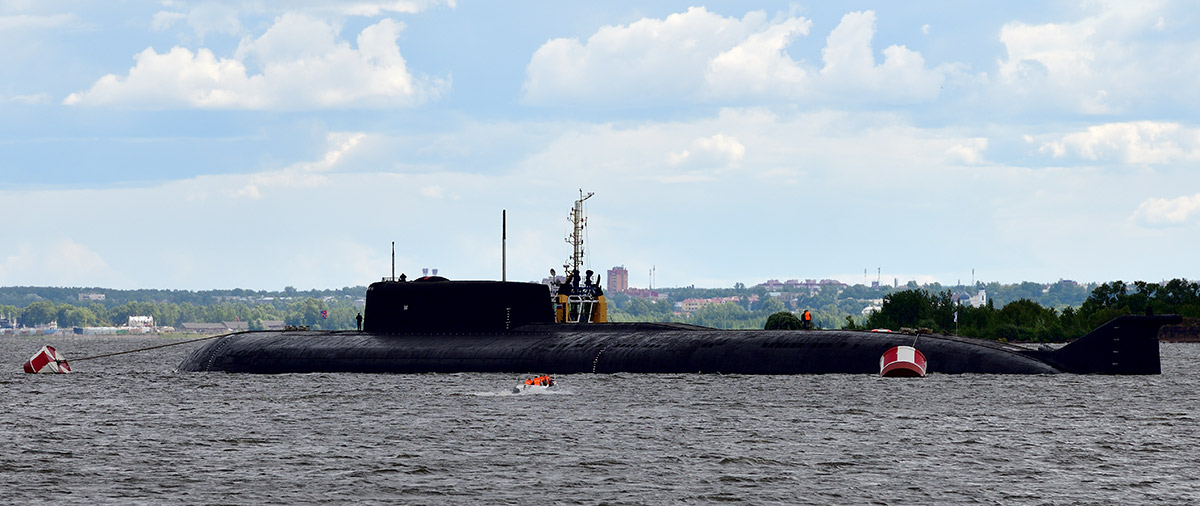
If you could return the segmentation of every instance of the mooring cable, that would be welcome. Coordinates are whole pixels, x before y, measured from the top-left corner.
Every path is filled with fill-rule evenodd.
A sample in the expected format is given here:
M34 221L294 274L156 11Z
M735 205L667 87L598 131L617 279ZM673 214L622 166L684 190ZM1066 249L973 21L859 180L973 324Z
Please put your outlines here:
M229 336L240 332L229 333L205 337L178 342L131 350L110 353L87 357L70 359L70 362L77 362L120 355L163 348L173 346L180 345Z

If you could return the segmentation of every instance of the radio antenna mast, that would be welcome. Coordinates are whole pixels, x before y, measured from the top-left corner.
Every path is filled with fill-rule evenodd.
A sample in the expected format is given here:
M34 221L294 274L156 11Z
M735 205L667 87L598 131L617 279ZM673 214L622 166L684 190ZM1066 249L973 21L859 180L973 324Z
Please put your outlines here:
M573 252L572 256L564 266L567 271L568 276L579 270L583 263L584 251L584 230L586 226L586 220L583 209L583 202L593 196L594 192L590 192L584 195L582 189L579 189L580 198L575 201L569 220L573 226L570 236L566 238L566 242L573 245Z
M502 210L502 281L506 281L506 210Z

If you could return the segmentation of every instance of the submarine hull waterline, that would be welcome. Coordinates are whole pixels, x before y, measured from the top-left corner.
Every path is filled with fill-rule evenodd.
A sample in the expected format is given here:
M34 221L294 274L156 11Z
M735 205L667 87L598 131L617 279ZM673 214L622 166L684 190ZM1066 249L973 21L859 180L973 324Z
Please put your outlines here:
M838 330L721 330L682 324L614 323L569 325L536 323L493 332L430 333L385 333L354 331L258 331L238 333L219 338L192 352L177 368L182 371L216 371L263 374L337 372L378 373L526 372L537 371L557 374L630 372L637 373L816 374L828 373L877 374L880 355L894 346L915 345L928 359L928 373L1039 374L1072 373L1127 374L1159 374L1157 327L1175 322L1178 316L1122 316L1059 350L1038 350L978 339L938 335L912 335Z

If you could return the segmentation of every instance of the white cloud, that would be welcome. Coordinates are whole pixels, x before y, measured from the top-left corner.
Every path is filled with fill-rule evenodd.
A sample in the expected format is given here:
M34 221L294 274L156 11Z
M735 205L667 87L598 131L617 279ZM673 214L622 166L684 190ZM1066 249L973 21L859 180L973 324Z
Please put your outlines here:
M956 144L947 149L946 154L948 163L959 163L969 165L975 165L983 162L983 152L987 150L988 142L986 138L979 138L977 139L971 139L967 142Z
M793 18L768 27L762 31L750 34L745 40L734 47L717 55L710 60L705 75L706 86L705 95L716 98L723 98L749 96L795 96L803 92L808 83L808 72L799 64L788 56L786 50L796 37L808 35L812 22L802 18Z
M884 50L884 63L876 64L871 42L876 31L874 11L847 13L827 39L827 44L822 54L824 66L821 70L822 82L827 94L834 97L848 95L870 102L903 102L935 99L945 78L945 70L928 70L921 54L902 46L892 45Z
M118 106L140 108L208 108L286 110L303 109L412 106L439 96L449 85L439 79L417 79L410 73L395 41L404 26L390 19L384 19L364 29L357 37L357 49L337 37L337 30L327 22L303 15L284 14L261 37L244 39L232 58L218 57L209 49L190 50L179 46L161 54L150 47L136 56L137 64L124 76L109 74L98 80L89 90L71 94L62 103L70 105ZM250 75L247 63L255 64L262 72Z
M1072 155L1088 160L1106 160L1120 163L1141 164L1158 164L1200 159L1200 129L1185 127L1178 123L1171 122L1137 121L1139 122L1109 123L1090 127L1085 131L1068 134L1056 140L1044 142L1039 151L1060 158Z
M320 2L321 8L332 8L339 12L349 15L372 17L391 12L409 14L417 13L441 4L445 4L452 8L456 8L456 0L387 0L383 1L336 2L332 4L325 2Z
M534 53L527 67L524 88L526 100L533 103L557 103L579 99L598 101L615 100L630 100L641 103L682 96L694 98L699 91L696 83L702 83L708 62L716 55L737 45L763 26L765 15L759 11L750 13L742 20L722 17L701 7L691 7L684 13L673 14L663 19L643 19L625 26L603 26L585 42L562 38L549 40Z
M876 64L871 42L876 31L874 11L848 13L829 36L823 54L824 67L818 68L794 58L787 51L796 39L809 34L813 22L801 17L778 17L769 21L763 12L750 12L740 20L716 15L699 6L658 20L646 18L624 26L603 26L585 42L561 38L548 41L535 52L526 70L524 89L526 103L555 104L580 102L679 103L754 99L768 101L791 100L906 103L934 99L950 68L928 69L921 54L895 44L883 50L884 62Z
M1134 213L1132 219L1137 223L1149 226L1164 226L1181 225L1200 218L1200 193L1190 196L1184 196L1172 199L1156 198L1151 198L1142 202Z
M30 105L47 104L52 102L51 96L47 93L41 93L22 95L14 95L7 98L10 102Z
M232 197L237 198L259 199L263 197L263 189L277 188L317 187L330 182L323 174L331 171L368 136L364 133L331 133L326 136L329 147L320 160L308 162L299 162L279 170L259 173L249 176L249 181L236 190L229 192Z
M742 160L746 152L744 145L734 138L723 134L717 134L710 137L697 138L692 141L688 149L668 154L668 164L675 167L680 167L711 172L735 166Z
M1191 87L1177 85L1194 80L1195 70L1200 63L1200 43L1191 27L1176 27L1177 34L1164 35L1163 14L1173 8L1169 1L1127 2L1106 0L1088 3L1092 15L1073 21L1038 24L1011 22L1000 29L1000 40L1006 47L1006 56L998 62L996 100L1005 103L1017 103L1026 108L1044 111L1048 108L1086 114L1106 114L1143 111L1148 107L1187 104L1194 107L1200 102Z

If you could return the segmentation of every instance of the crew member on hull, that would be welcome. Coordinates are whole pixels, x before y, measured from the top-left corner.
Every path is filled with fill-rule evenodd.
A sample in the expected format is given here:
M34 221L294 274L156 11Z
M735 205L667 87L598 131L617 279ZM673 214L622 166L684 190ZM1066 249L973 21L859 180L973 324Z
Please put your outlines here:
M812 329L812 317L810 312L806 309L803 314L802 317L803 329Z

